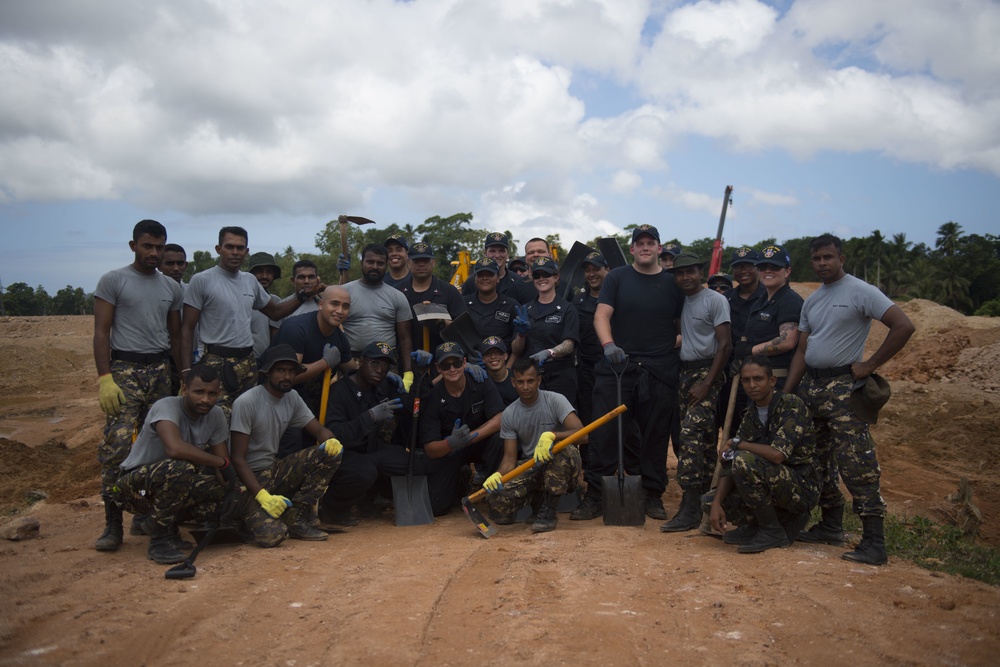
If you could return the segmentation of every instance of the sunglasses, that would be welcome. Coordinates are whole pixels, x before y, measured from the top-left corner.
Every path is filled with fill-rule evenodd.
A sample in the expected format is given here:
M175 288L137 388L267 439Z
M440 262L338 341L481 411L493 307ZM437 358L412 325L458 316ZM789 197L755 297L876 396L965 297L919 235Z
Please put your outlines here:
M716 283L708 285L708 288L720 292L724 292L731 288L731 286L724 283Z
M533 272L532 275L532 279L536 280L541 279L553 277L551 276L553 275L545 272Z
M525 267L519 266L515 268L510 269L514 272L519 273L527 273L529 268Z
M761 271L777 271L785 268L786 267L774 264L761 263L757 265L757 269Z
M464 364L464 360L455 358L448 358L438 363L437 365L440 370L445 371L451 370L459 368Z

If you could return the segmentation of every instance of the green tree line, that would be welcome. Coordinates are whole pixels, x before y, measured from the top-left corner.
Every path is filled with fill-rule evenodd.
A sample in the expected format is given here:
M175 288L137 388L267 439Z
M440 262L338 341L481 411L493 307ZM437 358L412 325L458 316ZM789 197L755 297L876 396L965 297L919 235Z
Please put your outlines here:
M922 298L945 305L965 314L1000 316L1000 237L992 234L964 234L959 223L948 222L940 226L933 247L908 241L904 232L886 238L878 229L865 237L844 239L847 272L876 286L891 298L899 300ZM369 243L381 243L392 234L402 234L410 244L420 241L430 244L436 255L436 276L449 280L455 269L450 263L457 259L460 251L469 252L473 261L482 256L485 231L472 228L473 213L457 213L447 217L433 216L416 226L391 224L384 227L348 225L347 245L351 258L351 280L360 277L360 256L362 248ZM93 295L68 285L51 297L41 285L35 288L17 281L1 293L3 309L7 315L55 315L88 314L93 313ZM337 220L331 220L315 235L315 244L321 253L297 253L291 245L274 254L283 276L271 288L280 297L292 293L292 267L296 261L307 259L315 263L323 280L331 285L338 280L337 257L341 252L340 226ZM791 258L791 282L812 282L816 280L810 264L808 246L812 237L785 239L782 244ZM195 250L188 256L189 264L184 280L216 264L214 252ZM706 260L710 259L714 238L706 236L683 246ZM630 235L635 225L629 225L616 238L627 258ZM561 260L567 254L558 235L545 235ZM758 250L778 240L772 237L753 244ZM723 267L727 270L732 247L724 250ZM517 247L511 243L511 257L518 253ZM597 238L587 244L596 248Z

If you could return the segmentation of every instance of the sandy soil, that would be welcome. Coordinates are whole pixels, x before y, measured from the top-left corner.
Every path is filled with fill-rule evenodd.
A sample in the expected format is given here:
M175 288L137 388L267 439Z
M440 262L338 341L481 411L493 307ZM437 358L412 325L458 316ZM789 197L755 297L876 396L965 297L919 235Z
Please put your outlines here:
M557 532L532 536L525 526L501 527L496 537L485 541L460 512L439 519L430 527L397 528L389 515L334 534L324 543L291 542L269 552L245 545L212 545L197 559L198 577L182 582L163 580L163 568L145 559L146 539L129 536L119 552L104 555L90 548L103 525L94 452L102 427L90 348L92 320L86 317L0 318L0 508L6 516L32 515L41 521L40 539L0 543L0 665L186 665L191 663L301 666L334 664L465 665L501 660L532 664L740 664L747 665L824 664L844 660L863 665L994 665L1000 644L1000 589L895 561L881 568L854 565L838 558L843 549L801 545L745 557L716 540L696 534L665 535L652 520L643 528L605 527L598 522L571 522L563 514ZM957 508L946 499L966 477L984 517L979 540L1000 547L997 445L1000 416L1000 320L966 317L930 302L915 301L902 306L919 328L906 350L883 369L895 393L874 431L883 467L883 491L892 512L953 521ZM49 499L31 506L25 494L43 490ZM664 498L671 512L680 494L673 484ZM876 324L868 345L877 345L885 330Z

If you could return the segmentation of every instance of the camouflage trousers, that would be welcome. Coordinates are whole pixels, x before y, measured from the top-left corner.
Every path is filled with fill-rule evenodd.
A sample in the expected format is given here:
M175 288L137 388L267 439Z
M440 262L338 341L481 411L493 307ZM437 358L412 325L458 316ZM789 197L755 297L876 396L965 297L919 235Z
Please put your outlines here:
M706 398L695 405L689 405L690 397L689 391L694 384L703 380L709 372L709 367L699 369L681 370L678 388L678 399L681 421L677 473L677 481L682 490L702 492L709 488L717 458L716 406L723 381L721 374L711 386Z
M119 467L129 454L135 435L142 426L147 413L154 402L169 395L170 389L169 365L166 360L158 364L148 365L116 360L111 363L112 377L125 396L118 415L106 415L104 437L97 449L97 456L101 469L101 496L111 496L112 489L119 475Z
M801 380L797 393L807 406L813 419L816 434L817 456L820 463L822 487L819 500L820 508L842 507L846 503L839 487L838 474L853 497L853 510L860 516L885 516L886 506L880 494L880 469L868 424L856 416L850 408L849 401L854 382L852 376L847 374L829 378L814 379L807 373Z
M276 460L270 468L254 472L258 481L270 494L284 496L292 502L292 507L311 509L325 493L332 477L340 465L343 455L329 456L319 447L310 447L284 458ZM270 516L252 496L246 494L242 512L243 521L259 546L267 548L279 545L288 535L285 520L290 516L287 512L277 519Z
M255 358L251 355L242 359L223 357L215 354L207 353L201 358L202 362L218 371L222 382L222 390L217 403L223 410L228 421L231 415L232 405L237 397L257 385L257 366Z
M164 527L183 521L206 521L217 517L219 509L218 504L225 494L225 488L214 474L208 475L201 472L202 468L187 461L172 459L165 459L158 462L143 466L121 475L114 486L113 500L125 510L135 514L148 514L152 520Z
M551 461L546 464L536 466L524 474L506 483L501 491L487 495L487 503L493 513L500 515L513 515L537 493L544 493L560 496L576 488L578 477L582 469L580 452L576 445L569 445L556 453ZM518 465L528 460L524 458Z

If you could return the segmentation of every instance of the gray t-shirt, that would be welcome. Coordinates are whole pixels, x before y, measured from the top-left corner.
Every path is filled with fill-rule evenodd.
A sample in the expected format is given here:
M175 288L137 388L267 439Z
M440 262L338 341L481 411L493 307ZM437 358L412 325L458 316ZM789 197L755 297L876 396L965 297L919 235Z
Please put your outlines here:
M715 326L730 322L729 304L725 297L716 291L705 288L693 296L686 296L680 319L682 339L680 357L683 362L714 358L718 345L715 332Z
M301 428L315 418L299 394L293 391L277 398L270 394L263 385L258 385L239 396L233 404L231 419L231 431L250 435L246 459L250 469L256 472L268 469L275 461L281 437L288 427Z
M251 330L251 312L265 307L270 301L270 296L252 274L242 271L231 273L217 266L193 275L184 298L184 303L200 310L199 326L200 340L207 345L218 345L234 348L245 348L254 346Z
M881 319L887 310L894 305L892 301L873 286L847 273L843 278L831 284L823 284L805 300L802 309L798 330L810 333L806 343L805 360L809 368L829 368L850 365L863 359L864 347L873 319Z
M251 311L251 329L253 340L254 356L259 358L267 349L271 344L271 329L278 329L281 323L271 319L258 310ZM270 295L270 300L276 303L281 300L275 295Z
M342 327L354 352L359 352L368 344L374 342L385 342L396 347L396 323L412 320L413 315L406 297L398 290L382 283L372 287L359 279L343 285L351 297L351 307L348 316L343 323Z
M562 395L556 392L540 390L538 399L532 405L526 405L519 399L505 408L501 416L500 438L505 439L517 439L519 448L520 458L532 457L539 437L545 432L560 430L566 418L574 409L570 402Z
M166 421L176 424L184 441L200 449L207 451L211 446L226 442L229 436L225 415L222 409L215 405L207 415L195 418L188 415L183 409L183 398L173 396L163 398L154 403L150 409L138 436L133 444L129 455L121 465L122 470L130 471L142 466L168 459L162 440L155 429L157 422Z
M110 347L114 350L147 354L168 351L170 344L167 322L167 312L181 309L183 304L183 294L179 284L161 273L143 274L130 265L107 273L101 277L93 295L113 305L115 310L110 337Z
M295 311L290 315L282 319L278 324L279 328L283 322L291 317L312 312L317 312L319 309L318 302L314 296L301 303ZM290 298L298 298L294 294Z

